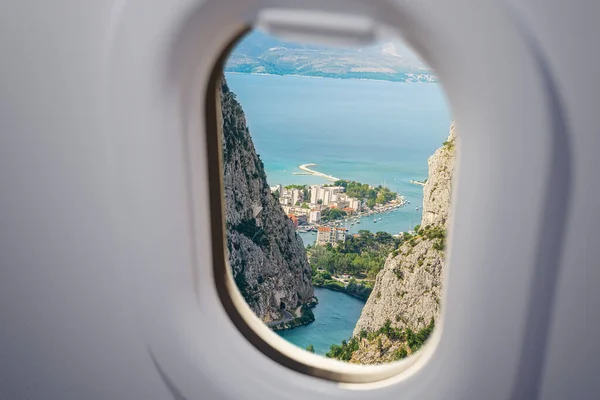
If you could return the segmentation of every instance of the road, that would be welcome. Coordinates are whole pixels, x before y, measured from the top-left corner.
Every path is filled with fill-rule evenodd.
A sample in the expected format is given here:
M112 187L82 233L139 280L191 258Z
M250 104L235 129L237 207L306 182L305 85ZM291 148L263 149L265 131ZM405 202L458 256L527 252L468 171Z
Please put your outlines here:
M295 318L292 313L284 309L282 309L280 310L284 317L281 319L267 323L268 326L273 326L277 325L281 323L288 322L294 319Z

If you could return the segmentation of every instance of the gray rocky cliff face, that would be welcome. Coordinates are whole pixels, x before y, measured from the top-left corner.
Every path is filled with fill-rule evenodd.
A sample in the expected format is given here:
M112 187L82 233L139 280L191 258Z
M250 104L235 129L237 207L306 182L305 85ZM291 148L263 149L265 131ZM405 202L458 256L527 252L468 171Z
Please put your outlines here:
M415 237L402 243L398 249L388 257L383 268L376 277L376 282L353 333L356 338L361 331L376 332L390 319L392 328L404 329L408 328L417 331L427 327L431 320L437 320L440 312L440 305L444 259L445 231L447 226L455 158L455 132L453 123L450 129L450 137L428 160L429 170L427 181L424 187L423 215L420 229ZM384 337L383 346L378 343L377 349L372 348L375 341L361 340L359 350L354 353L351 362L370 364L393 360L393 351L404 345L391 341Z
M267 182L263 164L256 152L248 129L242 108L223 79L221 90L223 165L227 244L229 261L237 286L249 305L259 318L266 322L280 320L282 307L292 312L300 305L310 301L313 296L313 289L311 281L311 270L302 241L297 235L291 221L285 214L278 202L271 193Z
M454 170L455 156L455 151L454 147L456 137L455 126L453 122L450 128L450 133L448 138L444 145L437 150L428 160L429 174L427 181L424 187L423 211L422 216L421 226L424 227L428 225L439 225L447 227L448 214L452 188L452 175Z
M425 238L418 240L414 248L408 243L404 243L400 248L397 256L389 256L382 271L377 275L374 288L362 312L353 334L358 335L361 330L374 331L382 327L388 318L392 322L392 326L403 329L409 327L414 330L419 330L428 325L432 318L437 319L440 310L441 284L443 261L443 251L433 249L433 241Z

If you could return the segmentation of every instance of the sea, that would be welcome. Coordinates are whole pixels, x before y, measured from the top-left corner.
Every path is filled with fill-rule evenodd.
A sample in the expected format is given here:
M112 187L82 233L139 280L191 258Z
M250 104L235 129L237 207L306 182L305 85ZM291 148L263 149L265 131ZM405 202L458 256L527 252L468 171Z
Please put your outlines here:
M409 182L413 180L422 181L427 178L428 168L427 160L448 137L451 118L448 104L440 84L428 83L405 83L381 81L226 73L227 82L243 108L255 147L265 166L269 185L310 184L323 184L331 182L315 176L295 175L299 165L313 163L311 169L343 179L353 180L372 185L383 185L404 196L411 203L392 212L362 218L360 224L346 226L352 234L364 229L374 232L383 231L394 234L410 230L420 222L423 193L423 187ZM312 343L317 354L325 354L330 346L349 338L360 315L364 302L345 294L324 289L314 288L321 303L314 309L316 321L308 325L279 333L282 337L303 348ZM316 234L302 233L304 246L315 243Z
M294 175L300 165L314 162L312 169L343 179L353 180L372 185L383 185L404 196L411 203L400 209L381 215L362 218L360 224L346 226L351 234L363 229L397 234L411 229L421 221L421 210L415 208L422 205L423 187L409 182L413 180L422 181L427 178L428 169L427 160L448 137L451 118L448 104L440 83L410 83L364 80L226 73L228 83L242 105L257 152L265 165L268 183L274 185L332 183L316 176ZM314 243L316 235L304 232L301 236L305 245Z

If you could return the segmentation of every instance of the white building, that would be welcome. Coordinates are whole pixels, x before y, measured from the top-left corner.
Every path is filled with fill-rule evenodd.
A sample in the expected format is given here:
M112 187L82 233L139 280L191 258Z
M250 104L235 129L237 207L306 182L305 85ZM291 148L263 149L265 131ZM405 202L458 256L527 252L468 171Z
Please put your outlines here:
M333 246L337 246L337 242L344 242L346 237L346 228L341 228L319 227L318 230L316 242L317 245L325 245L329 243L333 245Z
M280 194L280 203L287 205L296 205L300 203L304 200L303 198L303 194L302 190L298 189L286 189L278 185L281 189Z
M332 202L337 201L337 195L344 192L344 187L340 186L336 186L326 187L322 185L312 185L311 188L311 204L317 204L320 199L323 205L328 205Z
M321 211L317 209L312 209L309 214L309 222L312 223L316 223L320 222L321 218Z
M283 205L282 204L282 208L286 214L293 214L297 216L301 215L305 215L308 217L311 211L309 208L303 208L299 206Z
M319 197L319 192L321 185L312 185L310 188L310 203L313 204L317 204Z
M299 189L291 189L291 193L292 203L294 205L298 204L298 202L303 200L303 194L301 190Z
M281 198L283 194L284 190L284 189L283 185L274 185L276 186L271 186L270 189L272 193L278 192L279 194L279 198Z
M336 200L334 205L339 208L342 209L347 207L353 209L353 211L357 211L360 207L361 202L358 199L350 197L347 194L343 193L341 194L337 194L337 200Z
M361 201L355 198L348 198L348 207L353 209L354 211L358 211L360 207Z

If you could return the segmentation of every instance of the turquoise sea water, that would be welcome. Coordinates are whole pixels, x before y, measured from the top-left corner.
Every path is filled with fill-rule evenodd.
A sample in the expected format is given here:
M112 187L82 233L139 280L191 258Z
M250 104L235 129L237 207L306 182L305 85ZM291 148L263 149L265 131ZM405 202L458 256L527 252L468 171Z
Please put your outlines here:
M319 288L315 288L315 295L319 298L319 303L313 310L315 317L315 321L308 325L285 331L278 332L279 335L288 341L304 349L310 344L313 344L316 354L324 355L329 349L332 344L340 344L342 340L347 340L352 336L352 332L360 315L364 302L346 294L326 289Z
M363 218L360 225L348 226L352 234L362 228L374 231L386 231L393 234L408 230L420 222L421 214L414 207L422 204L422 187L409 183L411 179L422 180L427 177L427 159L447 139L451 118L441 85L386 82L379 81L240 74L226 74L229 86L236 94L245 112L252 137L258 153L265 164L269 185L329 183L318 177L293 175L299 165L310 163L318 164L313 169L344 179L354 180L374 185L384 184L407 198L412 204L390 214L378 215L379 221L373 224L373 218ZM316 235L302 234L305 245L314 242Z
M228 83L243 107L256 149L265 165L269 185L329 183L318 177L292 175L301 164L315 163L314 169L343 179L354 180L373 185L383 184L406 197L410 204L394 212L363 218L359 225L346 225L352 234L361 229L384 231L394 234L408 230L420 223L421 212L414 209L422 204L422 187L410 183L410 179L423 180L428 176L427 160L447 138L451 120L446 102L440 85L286 76L267 76L243 74L226 74ZM316 321L306 326L278 333L285 339L303 348L312 343L317 354L325 354L331 345L349 338L365 303L345 294L315 287L315 293L321 302L314 310ZM317 236L307 232L301 235L306 245L313 243Z

